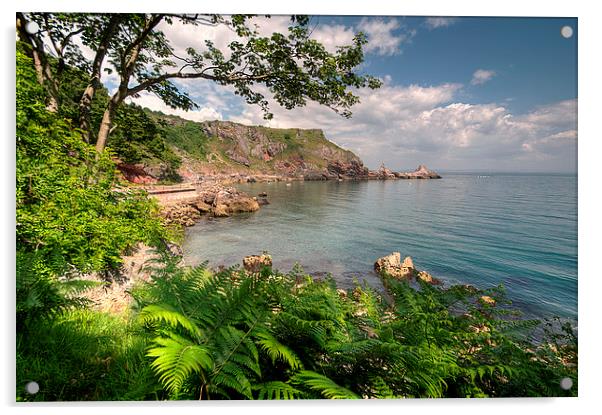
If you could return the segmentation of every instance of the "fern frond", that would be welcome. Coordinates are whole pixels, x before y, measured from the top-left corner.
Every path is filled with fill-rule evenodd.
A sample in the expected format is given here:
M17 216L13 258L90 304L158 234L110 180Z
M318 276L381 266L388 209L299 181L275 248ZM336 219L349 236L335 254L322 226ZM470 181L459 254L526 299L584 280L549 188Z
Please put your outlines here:
M312 371L304 370L294 375L291 379L291 383L302 385L307 387L310 389L319 393L324 397L330 399L359 399L359 396L353 392L337 384L327 377Z
M228 387L248 398L252 400L251 385L250 379L261 376L261 372L258 359L259 355L250 335L255 327L255 323L245 332L239 330L232 326L228 326L218 329L214 339L215 343L216 357L216 367L212 374L212 382L217 386L223 385Z
M253 386L254 390L258 391L258 395L257 399L262 400L286 400L299 399L303 396L303 392L295 388L291 385L280 381L272 381Z
M164 323L173 328L180 326L186 330L190 334L197 339L201 339L202 332L195 323L174 308L166 304L155 304L144 307L139 316L139 317L144 324L160 323Z
M170 333L168 337L156 337L153 342L156 346L149 349L146 355L154 359L151 366L159 376L159 380L170 392L175 393L179 392L183 384L188 377L194 373L209 372L213 367L213 361L209 350L205 347L194 343L176 334Z
M213 376L212 381L215 385L223 385L241 394L249 399L253 399L251 388L252 388L251 383L245 372L241 366L236 364L233 360L231 360L221 366L219 372Z
M99 281L76 279L71 280L61 281L57 286L59 293L67 297L71 297L79 295L84 292L92 288L98 287L104 283Z
M258 343L263 351L269 356L273 363L279 360L284 363L288 364L290 368L294 370L302 368L302 363L293 350L281 343L273 336L267 332L261 332L256 336L259 338Z

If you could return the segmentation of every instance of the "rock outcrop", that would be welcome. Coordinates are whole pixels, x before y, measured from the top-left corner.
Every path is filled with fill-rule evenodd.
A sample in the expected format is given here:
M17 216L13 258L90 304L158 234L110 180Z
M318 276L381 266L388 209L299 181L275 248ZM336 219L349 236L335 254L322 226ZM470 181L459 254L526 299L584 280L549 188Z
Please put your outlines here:
M214 216L227 216L233 214L245 212L253 212L259 210L259 203L255 200L244 193L240 192L233 188L224 188L216 193L212 203Z
M401 263L401 256L399 252L394 252L386 256L379 258L374 265L374 270L379 274L385 274L393 278L397 279L410 281L421 280L432 285L442 285L441 281L432 276L427 271L418 271L414 266L412 258L407 255Z
M194 205L183 203L176 203L171 205L170 205L163 208L161 213L167 223L188 227L193 225L201 219L201 213Z
M401 256L399 252L394 252L391 254L380 258L374 263L374 270L381 275L383 273L397 279L408 279L412 277L414 268L410 257L405 257L403 264L401 262Z
M127 181L138 184L153 184L158 182L158 179L150 174L146 171L143 164L133 164L123 163L119 161L116 161L116 167L123 177Z
M354 159L347 162L337 160L330 162L327 167L327 170L329 173L337 178L346 179L354 179L367 178L369 171L368 167L367 169L363 164L360 159L356 160Z
M261 271L265 267L272 268L272 257L265 253L261 255L253 255L247 256L243 258L243 267L247 272L252 273L256 273Z
M395 177L402 179L439 179L442 177L437 173L429 169L423 165L419 165L415 171L411 172L399 173L395 173Z
M170 199L171 194L167 193L154 195L159 201L162 206L162 215L165 219L167 223L173 223L185 226L193 226L202 216L207 214L216 217L226 217L234 214L257 211L260 207L258 200L232 187L228 187L218 184L204 185L196 191L188 192L177 198Z

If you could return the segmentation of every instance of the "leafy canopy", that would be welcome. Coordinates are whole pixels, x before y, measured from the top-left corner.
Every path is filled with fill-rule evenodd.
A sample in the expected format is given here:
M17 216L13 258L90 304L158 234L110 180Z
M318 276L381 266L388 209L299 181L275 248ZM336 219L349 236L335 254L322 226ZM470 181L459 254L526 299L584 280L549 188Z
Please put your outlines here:
M174 81L180 79L203 79L229 86L248 103L260 105L267 120L274 116L269 110L269 94L280 105L288 109L305 105L308 100L324 105L345 117L351 117L351 107L360 100L354 93L358 88L378 88L382 82L373 76L362 74L358 69L364 58L363 47L368 40L361 32L356 34L351 44L338 47L336 51L330 52L319 42L311 38L310 18L306 16L292 16L286 33L263 34L255 23L258 17L250 15L121 14L82 14L31 13L18 15L24 21L34 19L43 29L35 35L19 32L24 41L28 41L34 52L45 56L44 42L54 45L53 53L61 65L68 64L87 72L91 86L98 85L102 73L100 69L106 59L112 66L103 69L110 74L115 69L119 85L107 104L104 116L106 124L99 129L97 149L103 151L115 111L127 97L135 97L144 91L154 93L172 108L193 109L198 105ZM176 25L225 27L237 35L224 49L219 49L211 40L201 39L195 44L186 45L185 53L176 51L167 34L166 27ZM41 84L53 86L47 90L52 95L57 95L62 76L61 71L40 71L40 77L50 78ZM88 61L74 43L77 38L95 53L93 61ZM80 103L80 114L84 119L90 111L90 97L84 94ZM89 123L82 123L82 128L90 128Z
M16 95L16 182L17 304L24 310L47 312L60 302L59 277L69 277L84 272L116 272L120 267L122 254L140 242L157 246L166 233L157 215L157 206L147 199L143 193L120 188L114 165L108 153L98 157L93 147L83 142L68 120L47 111L44 105L45 91L37 82L30 58L17 50L16 61L17 75Z

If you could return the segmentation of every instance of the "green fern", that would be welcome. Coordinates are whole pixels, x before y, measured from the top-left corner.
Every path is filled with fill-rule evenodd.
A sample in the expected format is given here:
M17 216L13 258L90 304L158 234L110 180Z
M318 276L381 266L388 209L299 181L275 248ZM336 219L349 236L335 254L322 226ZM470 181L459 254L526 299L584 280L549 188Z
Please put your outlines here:
M147 353L147 356L155 358L150 366L156 371L159 376L159 380L163 383L167 390L175 394L179 393L187 378L192 374L197 373L208 372L213 369L213 361L210 352L206 347L196 344L185 338L172 333L167 333L167 337L158 337L154 339L155 347L150 348Z
M193 338L198 339L202 338L202 332L196 324L187 317L172 307L166 304L156 304L147 306L142 310L139 317L144 324L149 324L161 322L166 323L169 327L174 328L180 326L186 330Z
M290 384L279 381L272 381L263 383L253 386L254 390L258 391L257 399L262 400L288 400L299 399L303 397L303 392L295 388Z
M327 377L313 371L303 370L294 375L291 379L291 383L301 385L319 393L323 397L330 399L359 399L360 397L350 390L338 385L333 381Z
M261 348L270 358L274 364L278 361L285 363L293 370L301 369L303 366L301 361L292 349L281 343L273 336L267 332L262 332L257 334L258 340L258 344Z

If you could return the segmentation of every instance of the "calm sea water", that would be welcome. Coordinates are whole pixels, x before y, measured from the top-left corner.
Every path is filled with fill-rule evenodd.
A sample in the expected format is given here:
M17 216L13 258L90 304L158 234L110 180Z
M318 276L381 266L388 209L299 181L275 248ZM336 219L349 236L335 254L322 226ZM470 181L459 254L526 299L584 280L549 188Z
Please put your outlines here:
M243 256L268 251L273 257L275 268L288 272L297 261L308 272L320 275L331 273L341 287L352 287L354 277L378 288L382 284L371 268L378 257L397 251L412 257L417 268L428 272L448 283L469 283L482 289L504 283L512 303L528 315L542 317L554 315L576 319L577 311L577 176L564 175L446 174L442 180L421 180L333 182L262 183L239 185L240 189L252 195L266 191L271 203L257 212L228 218L206 219L188 230L184 245L184 255L188 265L208 261L211 266L239 264Z

